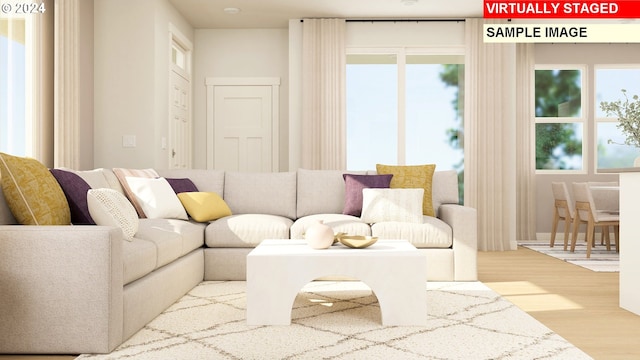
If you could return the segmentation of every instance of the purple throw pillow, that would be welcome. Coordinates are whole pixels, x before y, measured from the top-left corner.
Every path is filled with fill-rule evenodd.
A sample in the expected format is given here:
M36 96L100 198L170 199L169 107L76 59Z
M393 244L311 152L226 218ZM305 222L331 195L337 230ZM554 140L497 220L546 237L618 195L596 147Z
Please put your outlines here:
M377 175L365 175L343 174L343 177L345 181L345 203L343 211L343 214L360 217L361 215L363 203L363 197L362 190L365 188L389 188L393 174Z
M184 192L197 192L199 191L193 182L188 178L165 178L169 183L176 194Z
M87 193L91 188L85 180L75 173L58 169L50 169L50 171L56 179L61 187L69 204L71 219L71 223L77 225L96 225L89 212L87 200Z

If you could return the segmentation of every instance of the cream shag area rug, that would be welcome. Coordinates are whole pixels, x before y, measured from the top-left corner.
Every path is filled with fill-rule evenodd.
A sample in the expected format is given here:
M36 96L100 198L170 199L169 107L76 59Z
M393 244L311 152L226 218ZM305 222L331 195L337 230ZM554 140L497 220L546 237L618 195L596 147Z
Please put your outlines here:
M586 245L584 241L577 241L574 253L564 249L563 241L557 241L552 249L547 242L528 242L518 243L522 246L567 262L590 270L596 272L619 272L619 253L615 252L615 247L612 242L611 250L606 250L605 246L599 244L592 248L591 257L586 259Z
M109 355L81 355L80 359L379 359L572 359L591 359L585 353L479 282L430 282L426 285L428 325L424 327L389 327L381 325L380 309L375 295L361 282L354 281L334 282L321 281L309 283L294 300L291 326L247 326L245 320L246 282L233 281L229 282L203 282Z

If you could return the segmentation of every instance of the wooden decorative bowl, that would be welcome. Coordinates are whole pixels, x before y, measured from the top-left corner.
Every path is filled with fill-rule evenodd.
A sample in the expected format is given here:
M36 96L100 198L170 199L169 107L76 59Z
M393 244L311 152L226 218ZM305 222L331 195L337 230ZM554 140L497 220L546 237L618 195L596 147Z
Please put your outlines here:
M351 248L365 248L377 242L378 237L368 236L356 236L344 235L337 238L341 243Z

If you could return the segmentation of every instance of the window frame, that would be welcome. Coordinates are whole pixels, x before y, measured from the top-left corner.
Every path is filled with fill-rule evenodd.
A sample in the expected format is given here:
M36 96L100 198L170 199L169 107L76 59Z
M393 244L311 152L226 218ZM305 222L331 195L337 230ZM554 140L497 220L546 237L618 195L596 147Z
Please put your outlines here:
M462 45L453 45L451 46L415 47L402 46L400 47L347 47L346 52L346 56L353 55L395 55L397 63L397 101L398 105L397 112L397 165L406 165L406 150L407 146L406 131L407 126L406 111L406 60L407 56L415 55L430 56L463 56L462 64L466 65L466 48ZM464 127L465 119L463 118L462 126ZM464 100L466 104L466 97ZM349 151L347 146L347 152Z
M582 124L582 168L577 170L547 169L534 169L536 174L566 175L569 174L587 174L588 170L589 132L589 109L587 106L590 92L586 91L588 84L587 78L588 76L587 64L535 64L533 78L534 80L531 85L531 107L533 110L534 121L532 125L532 132L535 144L536 125L545 123L552 124L577 123ZM579 70L581 73L581 100L580 98L581 113L579 117L538 117L535 113L535 101L536 97L535 90L535 70ZM532 151L534 160L536 157L536 146L533 146Z
M634 64L593 64L593 87L592 91L593 97L593 101L592 105L594 110L593 113L593 129L594 135L593 142L594 154L593 158L594 174L603 174L598 167L599 158L598 149L598 125L601 123L616 123L619 121L614 117L602 117L598 116L598 111L600 104L597 98L597 91L598 87L597 78L597 70L636 70L640 71L640 63ZM610 169L608 168L603 168L603 170Z
M42 86L47 60L37 53L43 51L45 41L42 37L44 26L43 16L30 16L26 14L3 14L3 19L10 21L17 18L24 20L25 52L25 82L24 86L25 106L25 135L24 141L25 147L25 153L16 155L31 157L44 162L50 152L49 147L50 143L48 139L50 126L46 126L49 119L43 108L46 94L43 93Z

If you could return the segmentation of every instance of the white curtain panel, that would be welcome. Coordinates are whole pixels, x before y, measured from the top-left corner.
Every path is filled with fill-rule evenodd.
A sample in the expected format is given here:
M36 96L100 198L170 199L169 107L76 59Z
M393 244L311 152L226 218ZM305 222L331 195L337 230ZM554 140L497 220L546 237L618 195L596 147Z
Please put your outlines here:
M79 59L78 50L80 17L79 12L80 0L55 0L54 42L55 46L54 59L54 163L54 167L66 167L78 170L80 163L79 104Z
M467 65L466 72L468 88L465 93L468 97L468 105L465 111L465 134L467 141L465 148L465 204L477 209L478 217L478 249L482 251L502 251L516 248L516 175L516 126L515 95L516 89L515 72L515 44L483 43L483 29L484 19L467 19L465 23L467 48L466 53Z
M534 117L535 113L532 101L533 93L535 60L534 55L534 44L526 43L516 44L516 136L517 140L516 155L517 159L516 164L517 226L517 240L536 240L536 204L535 159L534 154L535 144Z
M346 80L345 19L304 19L302 29L303 34L302 49L302 140L302 152L301 157L302 167L306 169L329 169L342 170L346 169Z

